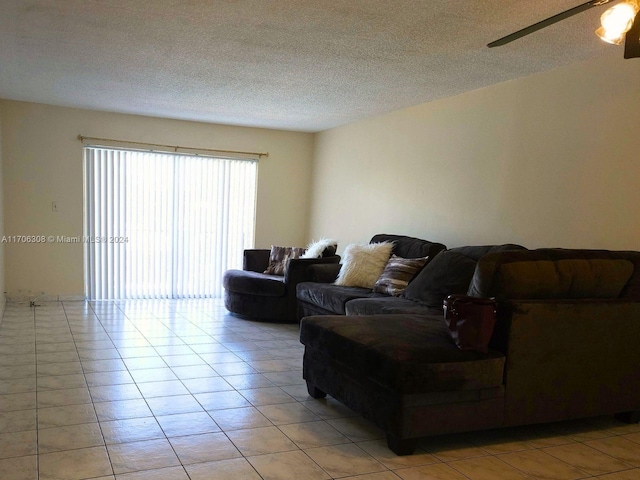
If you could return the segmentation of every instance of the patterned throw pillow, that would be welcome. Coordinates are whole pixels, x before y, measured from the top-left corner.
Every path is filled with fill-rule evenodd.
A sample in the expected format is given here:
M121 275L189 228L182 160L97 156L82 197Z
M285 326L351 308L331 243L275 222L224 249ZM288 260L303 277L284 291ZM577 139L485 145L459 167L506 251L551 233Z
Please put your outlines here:
M402 293L409 283L420 271L426 264L429 257L407 259L393 255L389 260L383 272L376 282L373 289L374 292L382 293L394 296L398 296Z
M286 269L290 260L295 258L299 258L304 252L305 248L290 247L272 246L270 253L269 264L267 268L264 272L265 274L278 275L284 275Z

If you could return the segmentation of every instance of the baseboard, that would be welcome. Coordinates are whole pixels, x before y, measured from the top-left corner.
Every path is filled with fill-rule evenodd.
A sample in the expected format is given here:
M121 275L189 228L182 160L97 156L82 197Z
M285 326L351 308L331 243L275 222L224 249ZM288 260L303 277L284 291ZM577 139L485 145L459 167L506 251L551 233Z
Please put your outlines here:
M22 292L7 292L2 300L4 303L28 303L35 302L40 303L80 301L85 301L85 297L84 294L60 294L62 295L44 293Z

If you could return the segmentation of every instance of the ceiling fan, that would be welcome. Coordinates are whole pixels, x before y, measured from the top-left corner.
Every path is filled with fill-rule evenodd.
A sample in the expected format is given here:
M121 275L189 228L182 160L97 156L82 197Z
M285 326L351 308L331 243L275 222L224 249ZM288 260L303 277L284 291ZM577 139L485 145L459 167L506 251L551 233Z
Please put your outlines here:
M601 17L602 26L596 30L596 33L603 41L618 45L625 43L624 58L640 58L640 16L638 12L640 8L640 0L625 0L606 10ZM591 8L610 3L614 0L591 0L517 31L490 43L486 46L491 48L506 44L582 12Z

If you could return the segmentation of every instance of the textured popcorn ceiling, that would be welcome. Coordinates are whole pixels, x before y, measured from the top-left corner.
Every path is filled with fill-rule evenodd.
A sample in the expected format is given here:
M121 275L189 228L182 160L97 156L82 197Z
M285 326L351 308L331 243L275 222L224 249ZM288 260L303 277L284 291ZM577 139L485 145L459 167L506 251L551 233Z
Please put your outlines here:
M622 47L607 46L593 34L604 7L598 7L501 48L487 49L486 43L585 1L576 0L208 0L0 0L0 98L102 110L219 123L310 131L320 130L598 56L616 47L623 56Z

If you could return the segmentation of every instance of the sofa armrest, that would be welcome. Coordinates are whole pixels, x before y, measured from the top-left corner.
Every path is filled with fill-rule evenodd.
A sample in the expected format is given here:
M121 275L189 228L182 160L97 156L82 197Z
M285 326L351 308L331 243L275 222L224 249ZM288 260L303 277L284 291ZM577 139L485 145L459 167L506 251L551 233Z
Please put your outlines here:
M341 268L341 263L333 263L331 264L323 264L313 265L308 268L308 281L319 283L333 283L337 278Z
M288 287L286 288L292 288L295 296L295 287L299 282L313 281L310 277L310 269L314 268L339 266L340 256L334 255L336 256L317 258L305 259L299 258L290 260L287 268L285 271L285 283Z
M529 423L547 422L568 418L576 418L640 410L640 351L637 340L640 336L640 303L623 300L588 300L509 301L498 310L497 341L502 337L506 343L502 345L506 352L505 381L507 402L505 416L506 426L525 421Z
M262 273L266 270L269 264L270 249L245 249L243 257L243 270L251 271L255 272Z

